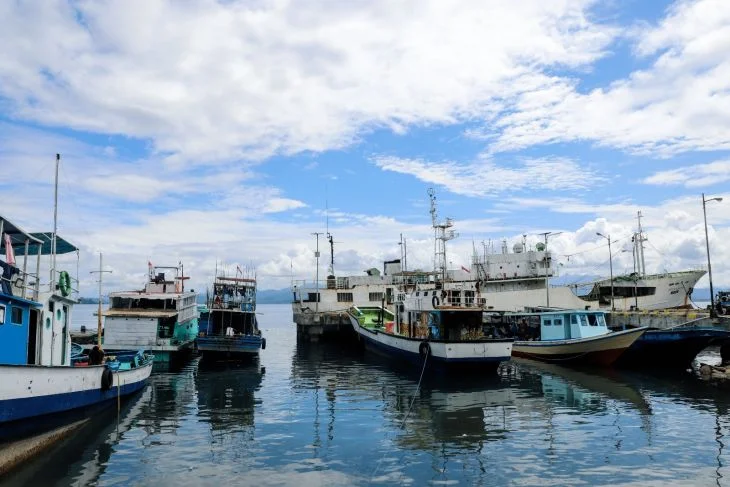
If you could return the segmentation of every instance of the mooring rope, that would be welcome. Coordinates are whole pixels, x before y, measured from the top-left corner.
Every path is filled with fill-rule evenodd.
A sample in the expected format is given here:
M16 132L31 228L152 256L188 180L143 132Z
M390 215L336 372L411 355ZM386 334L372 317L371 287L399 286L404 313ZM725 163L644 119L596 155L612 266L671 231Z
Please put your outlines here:
M401 424L400 429L403 429L412 409L415 399L419 392L424 374L430 350L430 347L427 347L422 369L416 389L413 395L411 400L407 411ZM387 453L387 451L383 453L370 477L372 483L372 479L376 474L384 458Z

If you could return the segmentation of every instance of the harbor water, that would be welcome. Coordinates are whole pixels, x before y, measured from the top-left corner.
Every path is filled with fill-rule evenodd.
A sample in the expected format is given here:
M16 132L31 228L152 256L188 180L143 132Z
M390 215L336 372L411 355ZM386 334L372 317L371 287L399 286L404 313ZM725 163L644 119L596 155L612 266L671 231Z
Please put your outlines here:
M359 349L335 344L298 344L289 305L258 305L261 330L268 341L258 364L210 369L193 360L178 371L156 371L147 387L127 400L105 409L77 432L21 468L0 479L0 485L157 485L294 485L299 486L380 485L730 485L728 442L730 433L730 389L703 381L691 374L666 376L618 371L593 372L517 360L501 367L497 375L445 378L426 373L419 389L420 370L403 369ZM94 305L76 306L76 325L95 326ZM699 359L716 364L717 352L709 349Z

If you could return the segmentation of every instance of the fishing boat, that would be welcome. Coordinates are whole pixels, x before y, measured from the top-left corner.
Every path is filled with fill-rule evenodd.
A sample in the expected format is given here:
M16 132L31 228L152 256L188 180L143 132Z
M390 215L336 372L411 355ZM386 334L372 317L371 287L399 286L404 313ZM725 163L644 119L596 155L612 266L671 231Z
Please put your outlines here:
M115 292L109 294L110 307L104 313L104 336L103 345L105 350L119 352L142 349L155 355L155 362L168 363L190 356L198 333L198 312L196 300L197 295L194 290L186 291L184 283L189 277L185 276L182 264L175 266L154 266L148 262L148 271L147 282L142 290Z
M617 366L642 369L679 369L684 370L690 368L697 355L706 348L714 344L721 344L730 340L730 332L726 328L707 325L689 323L667 329L650 328L621 355L617 362Z
M238 272L236 277L216 276L213 285L212 293L205 307L200 307L201 311L197 341L197 348L203 355L203 360L244 360L256 357L261 349L265 349L266 341L261 335L256 318L256 277L238 277Z
M144 386L151 372L153 358L135 353L123 359L111 360L94 365L73 360L78 354L73 352L69 330L78 282L65 271L57 268L56 255L79 251L76 247L57 235L55 216L53 232L28 233L0 215L0 232L5 259L0 261L3 271L0 293L0 376L0 435L25 427L38 427L46 422L58 422L66 413L87 409L135 392ZM50 278L48 283L41 284L41 256L50 256ZM22 256L22 263L15 259ZM61 161L57 155L56 165Z
M539 360L567 364L577 363L604 366L610 366L638 339L643 335L647 327L611 332L607 326L604 311L594 310L554 310L548 311L517 313L493 313L488 315L487 327L491 336L509 336L515 338L512 355Z
M477 307L471 308L440 307L427 309L415 309L408 305L423 299L428 291L419 292L406 300L408 304L398 303L397 308L403 310L395 314L391 311L382 307L353 307L348 312L354 330L363 341L366 347L389 357L401 359L423 365L426 360L433 367L442 368L461 367L495 371L499 364L510 359L514 338L491 338L483 335L481 329L482 309Z
M514 338L495 338L484 335L482 324L484 308L477 296L469 292L462 293L454 288L445 289L445 285L448 281L446 271L446 242L456 237L451 219L440 221L437 216L434 190L429 190L432 220L435 238L435 256L434 282L416 287L415 291L399 292L394 303L395 312L388 310L383 303L380 307L351 307L348 312L353 329L368 347L393 357L399 357L414 362L445 368L457 366L489 370L495 370L502 361L510 360Z

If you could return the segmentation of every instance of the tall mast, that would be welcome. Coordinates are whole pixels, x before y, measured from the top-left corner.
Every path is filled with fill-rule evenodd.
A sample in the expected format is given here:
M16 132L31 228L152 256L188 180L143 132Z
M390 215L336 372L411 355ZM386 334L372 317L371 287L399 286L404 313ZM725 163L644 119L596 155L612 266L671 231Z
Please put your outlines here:
M322 235L322 232L314 232L311 234L316 236L316 249L315 253L316 263L316 279L315 283L316 293L315 312L319 313L318 312L319 296L319 259L320 255L319 246L319 236Z
M645 266L644 252L644 248L643 243L646 239L643 234L643 228L642 230L641 220L642 216L641 211L637 211L638 228L638 232L635 238L636 254L636 258L637 270L640 277L644 277L646 273Z
M54 290L56 282L56 267L57 233L57 218L58 196L58 182L60 159L60 154L56 153L55 177L54 188L54 215L53 230L51 246L51 264L50 289L51 293Z
M446 242L458 236L454 231L449 229L453 226L453 221L448 217L443 223L438 221L435 192L433 188L429 188L428 193L431 204L430 212L432 217L432 225L434 229L434 270L441 275L442 282L446 280L447 271L446 248Z
M98 318L97 323L97 345L102 349L102 276L104 272L112 273L112 270L106 271L103 270L102 259L102 254L100 251L99 260L99 267L98 271L90 271L91 274L97 273L99 274L98 285L98 307L97 314Z

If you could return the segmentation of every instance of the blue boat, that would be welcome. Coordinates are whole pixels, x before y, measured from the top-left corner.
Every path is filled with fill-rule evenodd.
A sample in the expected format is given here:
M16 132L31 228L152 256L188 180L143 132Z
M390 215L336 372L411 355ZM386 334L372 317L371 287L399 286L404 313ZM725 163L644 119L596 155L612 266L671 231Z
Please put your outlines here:
M41 424L49 418L56 420L62 414L99 405L137 391L145 385L152 368L152 357L137 353L117 360L98 360L94 366L83 362L77 350L72 347L69 330L77 283L66 271L58 271L55 266L55 255L78 251L76 247L53 233L27 233L0 215L0 232L5 259L0 261L3 272L0 293L0 409L0 438L22 423L33 425ZM51 255L50 282L41 283L40 256Z
M704 349L713 344L721 344L730 339L730 331L719 327L686 325L667 329L650 328L621 355L616 365L627 368L678 369L685 369L690 368L695 357Z
M260 350L265 348L266 341L258 327L256 316L256 277L236 277L216 276L213 285L213 292L205 306L199 308L199 335L197 339L197 349L203 354L203 360L247 360L258 356Z

